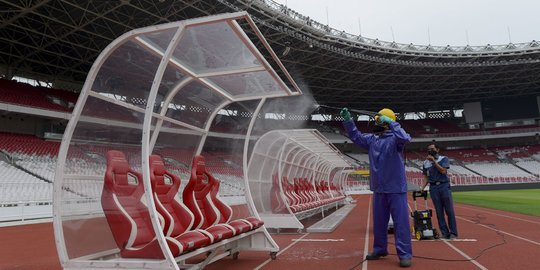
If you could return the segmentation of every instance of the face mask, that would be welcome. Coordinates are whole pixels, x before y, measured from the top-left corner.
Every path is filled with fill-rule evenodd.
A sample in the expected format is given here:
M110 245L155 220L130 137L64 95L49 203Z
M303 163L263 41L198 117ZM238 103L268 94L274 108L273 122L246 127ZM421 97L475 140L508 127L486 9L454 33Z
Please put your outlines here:
M379 125L375 125L373 128L373 133L378 134L382 133L386 130L385 127Z
M435 150L428 150L428 154L432 156L435 156L439 153Z

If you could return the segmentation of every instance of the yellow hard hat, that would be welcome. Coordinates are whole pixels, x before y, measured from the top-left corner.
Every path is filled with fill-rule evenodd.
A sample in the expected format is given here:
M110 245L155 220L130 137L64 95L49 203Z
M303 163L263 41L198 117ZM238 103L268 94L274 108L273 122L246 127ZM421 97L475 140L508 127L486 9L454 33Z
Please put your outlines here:
M378 113L378 114L387 116L388 117L394 121L396 121L396 116L394 112L390 109L386 108L381 109Z

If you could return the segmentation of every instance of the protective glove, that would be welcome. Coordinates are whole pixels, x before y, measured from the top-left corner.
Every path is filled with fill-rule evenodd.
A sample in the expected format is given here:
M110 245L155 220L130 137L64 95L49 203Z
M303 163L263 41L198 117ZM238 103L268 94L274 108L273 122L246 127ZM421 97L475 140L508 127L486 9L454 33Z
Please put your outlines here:
M378 121L381 123L385 124L389 124L395 121L392 120L392 119L387 116L383 115L382 115L378 117Z
M340 112L341 117L345 118L344 119L344 121L348 121L352 120L351 114L350 113L347 108L342 108L342 110Z

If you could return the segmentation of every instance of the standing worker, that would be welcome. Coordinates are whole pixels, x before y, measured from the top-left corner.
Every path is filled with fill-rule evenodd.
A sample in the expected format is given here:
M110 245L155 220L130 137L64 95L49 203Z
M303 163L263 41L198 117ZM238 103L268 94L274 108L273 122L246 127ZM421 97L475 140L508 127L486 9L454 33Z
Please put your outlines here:
M443 237L451 240L456 239L458 235L450 184L447 173L447 169L450 167L448 157L439 154L440 148L435 144L430 144L427 149L429 154L423 164L424 183L421 190L424 190L428 183L430 185L429 192L436 211L439 228ZM445 218L445 217L445 212L448 219L448 225Z
M394 224L395 247L400 260L399 264L402 268L411 266L412 250L407 199L407 186L405 174L403 151L406 143L411 141L410 135L406 133L396 121L396 117L393 111L389 109L381 109L375 118L374 134L362 134L357 128L347 108L343 108L340 113L344 120L344 126L348 133L350 139L355 143L368 151L370 166L370 189L373 193L373 218L374 242L372 252L366 256L366 260L376 260L388 255L387 225L391 214Z

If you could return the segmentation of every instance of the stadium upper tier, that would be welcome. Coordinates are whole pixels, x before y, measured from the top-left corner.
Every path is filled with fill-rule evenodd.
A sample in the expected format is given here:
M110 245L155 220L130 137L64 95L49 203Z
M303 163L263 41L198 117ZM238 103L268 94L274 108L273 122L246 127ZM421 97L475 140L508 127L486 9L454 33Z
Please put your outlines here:
M78 97L78 93L70 92L62 90L40 87L34 87L28 84L15 81L0 79L0 102L8 103L56 111L70 112L72 109Z
M421 119L417 120L404 120L399 122L404 129L414 138L428 138L451 137L476 136L500 134L507 134L529 132L540 132L540 127L535 125L520 125L509 127L505 127L477 129L470 129L463 126L463 125L452 119ZM309 124L310 127L316 128L325 134L325 136L332 136L332 140L336 135L333 134L343 133L343 126L342 121L327 121L323 122L319 121L310 121ZM372 132L373 127L373 123L363 122L357 122L357 128L363 132ZM339 136L340 139L346 139L342 136Z
M52 111L71 112L78 97L78 93L63 90L40 87L35 87L25 83L0 79L0 103L12 104L27 107L37 108ZM401 120L400 123L405 130L415 138L453 137L483 135L520 133L525 132L540 132L540 127L536 125L521 125L517 126L479 129L470 129L456 119L444 119ZM288 127L295 128L304 127L306 122L308 126L315 128L326 134L342 132L343 128L341 121L308 121L311 115L304 115L293 120L289 119L264 119L266 128L257 131L260 133L276 127L284 128ZM213 132L242 133L248 126L239 126L237 119L243 115L228 115L213 123L211 128ZM109 106L100 110L89 112L93 117L102 118L124 122L136 122L134 116L113 106ZM371 132L372 123L364 122L358 122L357 127L363 132ZM183 117L196 117L196 107L192 110L187 109L175 113L183 113Z
M303 83L301 87L306 93L311 92L318 103L335 106L347 106L360 109L375 110L389 106L398 112L411 112L462 108L463 103L498 97L537 95L540 78L536 75L540 67L540 47L537 41L500 45L468 46L440 46L404 44L351 35L315 21L270 0L215 0L175 1L173 5L168 1L93 1L84 3L76 1L2 1L2 5L11 11L6 13L0 30L4 38L0 40L0 70L9 77L13 75L33 75L54 83L56 87L79 90L93 62L104 47L117 37L134 28L190 18L240 10L247 10L295 80ZM111 88L116 81L110 79ZM74 16L82 20L73 20Z

